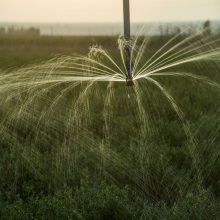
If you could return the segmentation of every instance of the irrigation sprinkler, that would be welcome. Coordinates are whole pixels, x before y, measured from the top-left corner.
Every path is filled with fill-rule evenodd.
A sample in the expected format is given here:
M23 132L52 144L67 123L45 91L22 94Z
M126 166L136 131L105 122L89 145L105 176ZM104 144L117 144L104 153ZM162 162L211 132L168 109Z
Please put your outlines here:
M123 0L123 4L124 18L124 33L125 43L124 47L125 57L125 63L127 74L126 83L127 81L127 86L131 86L135 84L134 83L132 77L132 70L131 55L130 38L130 13L129 0Z

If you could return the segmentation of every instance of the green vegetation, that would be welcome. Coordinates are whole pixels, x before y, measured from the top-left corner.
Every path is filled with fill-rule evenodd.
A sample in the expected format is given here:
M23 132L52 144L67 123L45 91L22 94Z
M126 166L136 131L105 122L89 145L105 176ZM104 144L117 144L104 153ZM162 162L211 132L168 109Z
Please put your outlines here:
M181 196L174 205L170 207L162 201L158 204L154 205L136 195L133 199L128 195L132 193L127 189L120 189L114 186L108 186L102 185L98 188L82 187L81 190L76 190L73 197L73 193L71 190L67 189L55 195L38 198L29 197L27 201L19 200L19 199L11 205L6 202L2 202L0 208L0 215L1 219L8 219L10 220L15 219L19 220L30 219L37 219L48 220L53 219L57 220L64 219L95 219L93 220L102 219L153 219L157 220L166 219L182 219L186 220L191 219L207 219L214 220L218 219L220 212L220 205L218 200L214 197L210 191L202 190L199 192L190 193L185 196Z
M43 36L9 35L0 35L0 49L1 47L0 56L0 67L5 69L24 66L28 64L34 64L53 58L54 56L63 54L68 55L76 53L87 54L91 45L98 44L102 45L105 49L114 48L115 51L117 48L116 41L117 43L117 38L109 37L69 37Z
M134 87L128 89L123 82L72 82L70 69L75 60L65 56L41 65L32 65L46 62L55 54L68 55L76 53L87 54L89 45L96 42L106 48L116 61L118 60L117 39L106 37L56 37L0 36L0 60L1 74L7 76L1 78L0 141L0 219L7 219L199 219L217 219L220 215L220 149L219 86L220 80L218 59L197 61L170 67L166 72L192 73L198 76L206 76L217 84L211 84L209 80L175 76L156 76L152 77L170 93L184 114L181 119L176 113L182 114L180 110L175 111L171 104L175 105L157 86L144 78L139 79ZM168 40L168 36L153 37L144 56L149 57ZM178 39L158 53L157 58L176 44ZM69 75L71 80L54 83L53 80ZM45 84L35 84L39 78L48 79ZM98 59L107 62L103 57L96 53ZM114 68L114 64L106 63L110 68ZM202 37L196 37L203 45ZM205 47L204 53L211 48ZM192 44L184 44L181 48ZM188 36L181 36L180 40ZM59 75L62 70L64 75Z

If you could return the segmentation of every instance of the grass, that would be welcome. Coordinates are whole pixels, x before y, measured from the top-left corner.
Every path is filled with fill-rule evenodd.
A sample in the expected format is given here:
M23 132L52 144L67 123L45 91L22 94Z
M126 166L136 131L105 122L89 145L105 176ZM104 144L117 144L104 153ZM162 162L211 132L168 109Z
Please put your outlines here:
M92 86L88 83L81 83L64 92L72 84L68 82L60 83L53 87L31 87L26 91L13 86L4 92L4 83L11 83L22 78L11 79L7 82L1 82L1 114L0 151L2 156L0 160L0 215L2 219L162 219L216 219L219 215L219 209L220 181L218 173L220 168L219 133L220 128L219 109L219 90L202 82L173 76L171 77L155 77L172 95L185 114L184 121L190 128L191 134L187 136L182 122L165 97L156 86L143 80L139 80L139 85L132 89L128 88L122 83L95 82ZM32 73L38 73L43 66L32 65L48 60L56 53L67 55L74 53L86 54L90 43L94 40L109 50L111 55L117 60L118 54L116 39L107 37L96 37L92 39L88 37L44 37L32 38L23 36L19 38L0 36L0 54L2 74L8 74L12 72L18 74L28 70ZM216 82L220 82L218 62L210 61L197 63L190 63L171 70L176 71L184 71L207 76ZM154 53L161 45L157 45L159 37L155 37L149 45L148 56ZM49 72L60 68L53 65L48 65L44 77ZM160 44L167 41L167 37L161 38ZM20 69L21 66L29 66L28 69ZM58 58L54 63L60 63Z
M219 213L220 203L212 194L209 190L202 190L199 192L190 193L185 196L180 197L176 203L171 207L170 207L162 201L156 205L153 204L136 196L132 198L128 195L132 193L127 189L120 189L114 186L101 185L100 187L96 188L86 187L73 193L69 188L52 196L46 196L38 198L29 197L27 201L18 200L12 205L5 202L0 204L0 217L3 219L43 219L95 219L135 219L154 219L158 220L165 219L209 219L213 220L218 219Z
M1 50L0 55L0 67L4 69L15 67L20 67L25 66L29 64L34 64L51 59L56 55L70 55L74 53L87 54L90 46L97 43L101 45L106 48L112 48L117 49L117 38L111 37L105 36L107 37L67 37L45 36L39 36L35 37L22 35L21 36L5 35L0 35L0 46Z

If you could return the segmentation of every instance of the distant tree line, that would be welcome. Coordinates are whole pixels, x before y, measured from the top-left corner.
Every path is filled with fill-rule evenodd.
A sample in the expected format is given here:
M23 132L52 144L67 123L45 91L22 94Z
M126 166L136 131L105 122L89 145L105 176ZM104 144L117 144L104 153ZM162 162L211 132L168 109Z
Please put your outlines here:
M189 35L196 34L201 35L208 36L216 32L220 33L220 26L217 31L215 30L211 30L211 22L207 19L205 22L200 25L193 24L193 23L187 26L174 26L172 23L168 24L163 24L159 25L158 32L154 35L165 36L169 36L178 34L181 35ZM0 35L24 35L39 36L40 34L40 29L38 28L33 27L27 28L16 28L12 26L8 28L2 27L0 27ZM51 30L51 35L53 35L53 27Z
M181 33L189 35L197 33L201 35L202 33L204 36L208 36L212 34L211 25L210 21L208 20L201 25L203 26L197 26L199 25L192 24L187 27L182 28L183 30L182 29L181 31L181 27L172 26L172 24L164 25L160 25L159 28L159 35L162 36L167 36L172 35L181 34Z
M32 27L28 28L14 28L13 26L11 27L10 27L7 29L3 27L0 27L0 34L3 35L24 35L39 36L40 34L40 29Z

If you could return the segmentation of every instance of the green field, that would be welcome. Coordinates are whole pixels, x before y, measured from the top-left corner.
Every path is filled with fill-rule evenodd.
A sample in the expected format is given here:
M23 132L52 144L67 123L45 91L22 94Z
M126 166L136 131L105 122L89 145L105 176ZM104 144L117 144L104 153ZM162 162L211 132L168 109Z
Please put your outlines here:
M6 36L0 36L0 115L1 119L0 126L0 219L208 219L218 219L220 215L220 107L219 103L220 91L220 49L219 36L213 36L207 39L203 36L178 36L155 36L145 42L143 35L136 43L134 66L144 43L143 55L136 67L137 72L149 61L150 65L146 71L153 71L158 68L157 74L148 76L138 75L133 87L126 87L125 79L117 79L117 74L112 79L110 73L116 73L123 68L117 44L117 38L107 37L56 37L40 36L35 38L24 36ZM89 47L95 44L101 45L108 53L99 48L89 53ZM107 55L112 57L115 63L111 62ZM84 58L79 57L75 54L83 54ZM163 45L167 46L157 52ZM184 42L177 47L178 42Z

